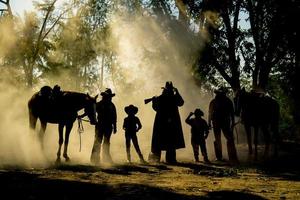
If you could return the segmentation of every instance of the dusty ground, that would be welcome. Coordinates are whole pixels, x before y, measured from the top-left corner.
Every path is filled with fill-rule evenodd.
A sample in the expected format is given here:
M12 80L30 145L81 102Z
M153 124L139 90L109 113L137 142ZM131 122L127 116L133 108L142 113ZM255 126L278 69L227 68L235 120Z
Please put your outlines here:
M173 199L258 199L300 199L300 167L299 156L282 154L280 158L275 161L253 163L247 162L242 163L238 166L234 167L227 165L226 162L222 163L213 162L209 165L202 163L197 164L189 162L183 162L176 165L155 164L143 165L136 163L131 165L127 164L117 164L114 166L103 166L80 165L73 163L54 165L47 168L39 169L27 169L9 166L3 167L0 170L1 196L6 195L14 199L86 199L90 198L101 199L162 199L166 200Z

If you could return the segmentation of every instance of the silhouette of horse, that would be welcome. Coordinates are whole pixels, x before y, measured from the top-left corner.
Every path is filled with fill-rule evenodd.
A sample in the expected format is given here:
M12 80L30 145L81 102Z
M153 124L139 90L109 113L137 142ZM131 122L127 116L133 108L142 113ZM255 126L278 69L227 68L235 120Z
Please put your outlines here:
M278 135L279 111L279 105L277 101L268 96L262 95L261 93L251 92L246 92L244 88L236 92L234 100L235 108L236 115L241 117L241 121L244 125L247 136L247 140L249 151L249 155L252 155L252 136L251 129L253 126L254 132L254 144L255 146L254 159L257 160L257 156L258 134L259 129L261 130L264 136L265 147L264 156L266 158L268 158L271 142L273 142L274 146L274 155L277 155L278 151L277 147L278 143Z
M65 137L63 157L64 157L66 161L69 161L70 159L67 153L68 144L69 140L69 136L74 123L78 116L78 110L84 109L85 114L83 115L88 115L91 124L94 125L96 124L96 112L95 108L96 104L96 99L98 95L96 97L92 97L87 94L75 92L65 91L60 92L60 95L55 98L51 94L52 89L48 86L44 86L41 91L34 94L28 102L30 128L34 130L36 126L37 120L39 119L41 123L41 128L39 132L39 136L42 147L43 147L43 139L47 124L48 123L58 124L59 138L59 145L57 153L57 162L60 162L61 148L63 141L63 131L65 126Z

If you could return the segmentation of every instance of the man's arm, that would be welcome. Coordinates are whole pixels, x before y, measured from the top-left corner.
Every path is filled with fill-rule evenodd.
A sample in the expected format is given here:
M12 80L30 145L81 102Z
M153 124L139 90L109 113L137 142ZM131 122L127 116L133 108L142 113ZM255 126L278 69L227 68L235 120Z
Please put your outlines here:
M235 123L234 111L234 107L232 102L228 97L228 103L229 101L228 105L229 103L230 113L231 123L231 127L232 129Z
M126 130L126 117L123 122L123 130Z
M117 131L117 125L116 127L117 117L116 108L114 104L112 102L113 107L112 105L113 109L112 108L113 119L113 132L116 133Z
M177 103L177 106L180 106L178 107L183 106L184 102L184 101L177 88L173 89L175 90L175 95Z
M191 125L191 118L190 120L191 116L195 113L191 112L190 112L185 121L187 124Z
M209 105L208 120L208 127L211 128L212 114L213 114L214 106L214 100L212 100Z
M206 140L207 136L208 138L209 132L209 127L206 121L203 119L204 132L205 136L204 134Z
M159 107L159 97L153 97L152 104L152 106L153 110L158 111Z
M142 127L141 123L138 117L136 117L137 121L137 131L139 131Z

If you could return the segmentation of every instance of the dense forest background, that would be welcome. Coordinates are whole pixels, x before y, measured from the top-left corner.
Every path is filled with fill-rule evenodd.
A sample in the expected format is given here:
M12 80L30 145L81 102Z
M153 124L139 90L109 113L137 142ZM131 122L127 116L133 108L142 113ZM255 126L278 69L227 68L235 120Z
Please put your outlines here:
M297 17L299 13L299 1L293 0L167 0L125 0L121 1L97 0L71 0L59 5L59 0L44 0L35 2L35 11L25 12L23 16L14 15L10 5L12 0L0 0L0 67L1 71L0 84L9 85L31 90L46 84L52 85L57 83L63 85L63 89L71 88L81 91L98 92L108 86L113 87L116 92L121 90L138 91L147 84L151 75L170 73L180 77L180 67L185 67L189 76L197 87L197 93L211 93L216 87L223 86L231 87L233 93L242 88L260 90L264 91L279 102L281 110L280 132L283 138L296 141L300 141L300 82L299 49L297 45ZM134 48L127 48L137 41Z

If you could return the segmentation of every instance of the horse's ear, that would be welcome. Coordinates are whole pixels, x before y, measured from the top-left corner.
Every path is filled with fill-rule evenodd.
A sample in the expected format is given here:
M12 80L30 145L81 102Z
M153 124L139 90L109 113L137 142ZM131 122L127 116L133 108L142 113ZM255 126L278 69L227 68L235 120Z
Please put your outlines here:
M98 96L98 94L93 98L96 100L97 100Z

